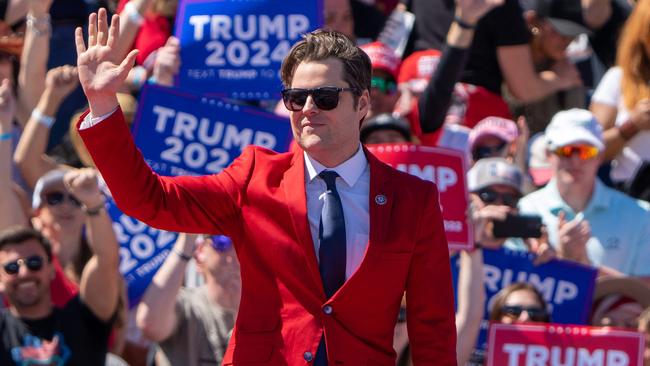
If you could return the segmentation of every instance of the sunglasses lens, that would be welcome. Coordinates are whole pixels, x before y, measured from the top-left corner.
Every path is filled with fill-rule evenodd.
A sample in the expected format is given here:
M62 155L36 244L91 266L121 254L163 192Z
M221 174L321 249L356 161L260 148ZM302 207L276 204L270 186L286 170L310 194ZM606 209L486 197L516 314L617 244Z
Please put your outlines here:
M485 203L493 203L495 202L497 197L495 192L490 190L483 190L479 192L479 196L481 200Z
M331 110L337 107L339 99L339 90L336 88L323 87L314 90L313 95L314 101L317 107L322 110Z
M64 196L64 194L60 192L53 192L45 194L45 200L48 205L52 206L57 205L63 202Z
M373 76L371 80L371 87L377 89L381 92L385 94L394 94L397 88L396 84L394 81L377 76Z
M37 271L41 269L43 265L43 261L42 257L38 256L33 256L26 259L26 264L29 270L33 271Z
M11 262L4 265L4 269L7 274L12 275L16 274L19 270L19 266L18 262Z
M301 110L306 102L307 97L310 91L303 89L289 89L282 92L283 101L287 109L291 111L297 111Z
M568 158L577 153L581 160L588 160L596 156L599 151L596 147L588 145L570 145L557 148L554 152L557 156Z

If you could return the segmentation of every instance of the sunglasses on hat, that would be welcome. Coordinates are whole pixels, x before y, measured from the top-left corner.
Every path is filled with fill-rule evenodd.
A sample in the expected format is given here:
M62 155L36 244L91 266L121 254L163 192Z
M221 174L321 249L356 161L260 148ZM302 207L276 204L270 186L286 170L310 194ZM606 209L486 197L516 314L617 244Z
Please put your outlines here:
M576 153L581 160L588 160L595 157L599 153L599 149L597 147L590 145L568 145L566 146L559 147L552 151L556 155L563 158L569 158Z
M390 95L394 94L397 90L397 85L395 81L390 78L386 78L379 76L373 76L371 79L371 87L378 89L381 93L386 94L390 94Z
M517 194L507 193L500 193L488 188L485 188L478 191L477 193L479 197L484 203L489 204L493 204L499 202L505 205L510 207L515 208L521 196Z
M66 199L75 206L81 207L81 203L74 196L70 194L58 191L49 192L44 194L44 199L45 203L49 206L56 206L62 204Z
M527 312L530 320L539 322L543 322L548 321L548 314L546 310L540 307L527 307L516 305L512 306L503 306L501 309L502 314L512 319L516 319L520 317L521 313Z
M343 88L331 86L322 87L310 89L294 88L282 90L282 98L286 108L291 111L299 111L303 109L309 95L311 95L317 108L321 110L331 110L337 107L339 102L339 94L344 91L349 91L356 95L361 94L357 88Z
M9 275L14 275L18 273L21 265L25 265L30 271L34 272L38 271L43 267L44 261L43 257L36 255L25 258L21 258L11 262L5 263L3 266L4 271Z

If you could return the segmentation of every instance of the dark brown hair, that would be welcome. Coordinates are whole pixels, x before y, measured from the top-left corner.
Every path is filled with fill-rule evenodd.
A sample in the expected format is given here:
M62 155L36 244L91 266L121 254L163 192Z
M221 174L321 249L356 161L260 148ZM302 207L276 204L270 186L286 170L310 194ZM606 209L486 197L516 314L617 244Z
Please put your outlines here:
M32 228L13 226L0 231L0 250L6 246L20 244L33 239L37 241L46 253L48 261L52 261L52 250L49 241L38 231Z
M348 83L351 88L356 88L357 92L355 95L355 105L358 100L359 95L365 90L369 90L371 81L371 62L367 54L353 43L350 39L343 34L339 32L328 30L317 30L303 35L303 39L294 45L287 56L284 60L281 67L281 78L285 88L290 88L295 70L300 63L312 61L319 61L334 57L343 63L343 79Z
M547 310L547 304L539 290L532 284L524 282L519 282L510 285L502 289L495 295L492 308L490 311L490 320L497 321L501 321L503 314L502 309L507 299L512 293L523 290L529 291L534 294L535 298L543 309ZM550 322L550 313L547 316L546 322Z

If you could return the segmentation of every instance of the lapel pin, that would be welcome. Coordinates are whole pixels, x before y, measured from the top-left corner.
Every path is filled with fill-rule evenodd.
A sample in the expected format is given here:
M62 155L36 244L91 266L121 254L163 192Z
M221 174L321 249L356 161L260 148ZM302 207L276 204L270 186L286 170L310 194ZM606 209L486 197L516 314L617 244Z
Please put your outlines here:
M386 204L387 200L386 196L382 194L375 196L375 200L376 204L381 205L382 205Z

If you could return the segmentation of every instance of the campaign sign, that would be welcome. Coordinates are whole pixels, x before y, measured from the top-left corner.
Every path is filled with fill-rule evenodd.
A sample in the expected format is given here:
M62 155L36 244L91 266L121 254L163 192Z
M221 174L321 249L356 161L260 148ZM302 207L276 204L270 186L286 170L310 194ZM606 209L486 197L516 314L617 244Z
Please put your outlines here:
M245 147L252 144L282 152L287 151L292 138L290 124L287 119L255 108L231 104L221 98L212 98L179 89L148 85L142 91L133 128L135 142L149 165L160 175L206 175L218 173L240 155Z
M482 354L487 346L487 337L488 321L495 295L502 289L514 283L521 282L527 282L533 284L540 292L547 303L551 318L554 323L569 324L586 324L588 319L592 301L597 269L573 262L562 260L553 260L541 265L533 265L535 257L533 253L522 251L514 251L503 248L498 250L483 249L484 265L484 279L486 295L485 312L477 344L477 354ZM454 257L452 261L452 271L455 287L458 276L459 266L458 257Z
M468 194L465 179L465 157L461 152L445 149L406 144L378 144L366 146L380 160L399 170L436 183L440 196L440 201L445 230L450 249L470 249L473 245L470 223L467 219L466 214L468 206Z
M293 44L298 41L303 34L318 28L323 24L323 0L304 1L300 0L180 0L176 20L176 37L180 40L181 50L181 67L177 81L179 86L205 93L238 99L257 99L278 98L281 87L279 72L281 64Z
M499 324L495 323L490 325L487 366L546 366L580 366L584 365L605 366L643 366L644 334L633 331L594 327L551 324Z
M125 280L128 293L129 307L135 306L143 295L157 270L162 264L169 253L173 244L177 238L177 234L152 228L141 222L122 213L112 199L107 199L108 212L113 222L113 228L120 246L119 252L120 256L120 262L119 269Z

